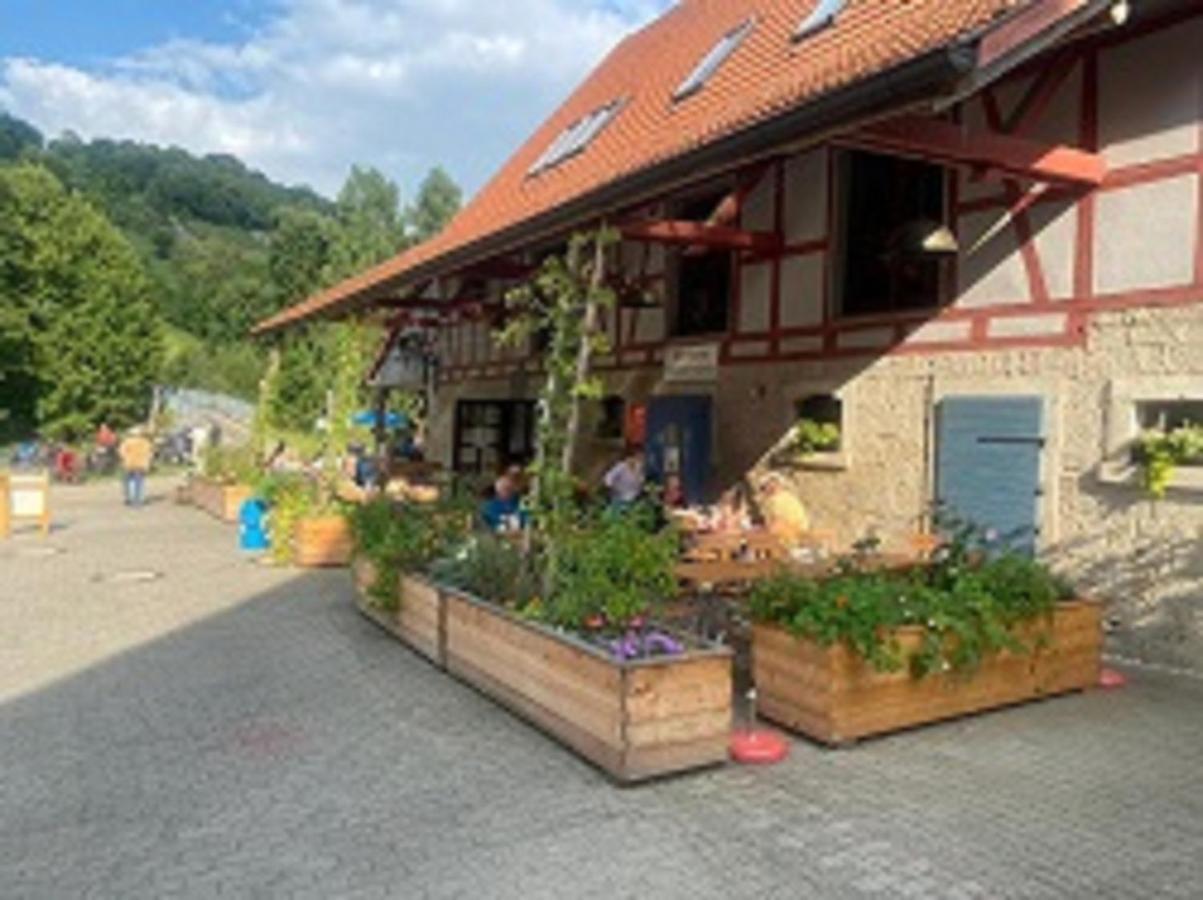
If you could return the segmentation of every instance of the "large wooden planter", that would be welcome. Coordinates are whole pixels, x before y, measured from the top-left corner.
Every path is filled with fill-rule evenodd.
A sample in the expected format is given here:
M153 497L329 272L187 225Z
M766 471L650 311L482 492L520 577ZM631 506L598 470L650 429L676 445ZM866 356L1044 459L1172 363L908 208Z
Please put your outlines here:
M579 753L621 782L631 782L724 762L727 755L732 719L731 651L723 648L656 660L620 664L595 647L550 629L519 620L496 607L462 595L444 594L445 658L447 669Z
M294 563L301 568L344 567L350 564L354 548L352 535L347 520L341 514L303 519L297 522L294 534Z
M224 522L237 524L241 507L253 494L253 490L245 485L229 485L200 477L193 477L189 485L189 492L193 504Z
M1047 631L1050 643L1030 656L1004 653L986 661L972 674L946 673L915 680L908 671L881 674L841 644L826 648L816 642L800 639L775 626L757 625L753 631L753 673L758 695L758 710L767 718L826 744L837 745L870 736L1049 696L1085 689L1097 684L1100 672L1102 641L1100 605L1081 600L1057 607L1050 632L1046 623L1034 625L1028 637ZM898 633L904 652L918 648L922 631L914 627Z
M443 628L445 603L443 594L429 582L415 576L401 575L399 586L399 605L397 611L385 611L373 602L371 592L379 576L371 562L358 557L353 564L353 569L360 611L403 642L413 650L440 667L444 667Z

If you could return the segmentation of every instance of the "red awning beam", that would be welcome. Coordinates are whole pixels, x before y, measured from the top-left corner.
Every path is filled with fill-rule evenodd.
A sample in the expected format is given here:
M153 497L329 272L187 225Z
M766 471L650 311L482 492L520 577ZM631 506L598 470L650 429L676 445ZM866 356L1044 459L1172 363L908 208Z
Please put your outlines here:
M784 244L780 235L770 232L754 232L726 226L718 226L690 220L655 220L625 224L620 229L624 239L635 242L659 243L713 249L739 250L766 253L778 252Z
M966 165L1040 182L1084 188L1097 187L1108 173L1106 163L1100 155L1065 145L1049 144L996 132L969 132L959 125L947 121L909 116L869 125L851 137L852 142L874 149L927 159L938 163Z

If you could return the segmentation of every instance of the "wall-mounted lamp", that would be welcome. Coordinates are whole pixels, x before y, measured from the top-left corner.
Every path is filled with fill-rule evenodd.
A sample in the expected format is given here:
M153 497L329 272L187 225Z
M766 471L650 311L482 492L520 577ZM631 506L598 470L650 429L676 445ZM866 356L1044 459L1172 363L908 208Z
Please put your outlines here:
M1129 20L1131 13L1131 4L1126 0L1120 0L1111 6L1109 13L1113 23L1117 27L1125 25Z
M896 258L922 258L939 257L956 255L959 251L959 243L955 235L947 225L928 219L917 219L900 226L890 238L888 256Z

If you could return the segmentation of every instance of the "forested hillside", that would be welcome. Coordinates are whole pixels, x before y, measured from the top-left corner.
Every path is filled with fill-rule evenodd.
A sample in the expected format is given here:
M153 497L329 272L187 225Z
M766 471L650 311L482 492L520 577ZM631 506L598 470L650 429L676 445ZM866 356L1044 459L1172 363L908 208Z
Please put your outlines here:
M179 149L101 139L85 142L70 133L48 140L29 124L0 112L0 170L11 176L7 201L0 193L0 218L11 219L7 243L0 251L12 264L0 269L0 339L11 359L33 359L29 347L38 324L15 294L23 289L16 279L21 257L34 251L20 228L33 228L33 222L16 215L17 184L34 179L38 191L54 193L56 184L80 209L89 208L129 246L151 312L160 323L145 356L157 360L156 381L252 396L263 368L263 349L246 338L251 325L285 305L439 231L460 206L460 190L440 168L432 171L406 206L398 187L374 169L353 168L337 200L329 201L307 188L282 186L227 155L199 157ZM0 368L0 396L9 412L8 431L16 430L15 419L35 419L20 425L57 425L35 402L21 404L8 396L16 387L42 384L37 396L46 393L45 376L27 368L21 374ZM56 301L65 310L72 302L60 289ZM55 273L42 273L48 284L55 284ZM42 235L53 246L56 235Z

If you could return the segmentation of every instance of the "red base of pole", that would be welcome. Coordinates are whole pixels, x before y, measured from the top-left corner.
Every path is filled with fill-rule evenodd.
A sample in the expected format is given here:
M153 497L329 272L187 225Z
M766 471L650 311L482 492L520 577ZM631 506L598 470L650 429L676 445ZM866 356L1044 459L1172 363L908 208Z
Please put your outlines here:
M735 732L730 741L730 754L733 760L744 765L767 765L781 762L789 756L789 744L782 736L774 732L761 730Z
M1128 682L1127 678L1123 673L1113 669L1104 668L1100 675L1099 686L1104 689L1112 690L1122 688L1126 686Z

